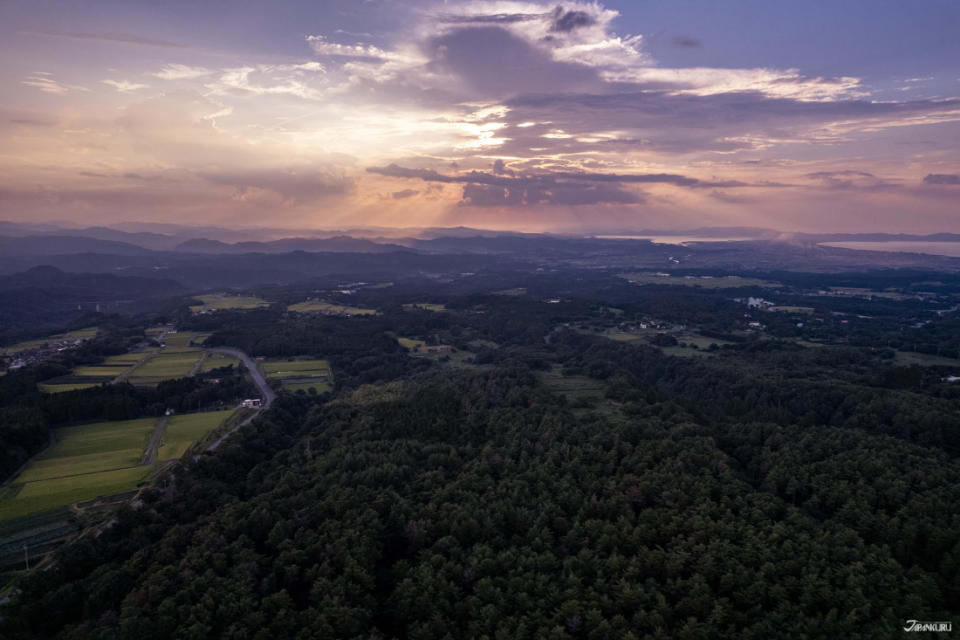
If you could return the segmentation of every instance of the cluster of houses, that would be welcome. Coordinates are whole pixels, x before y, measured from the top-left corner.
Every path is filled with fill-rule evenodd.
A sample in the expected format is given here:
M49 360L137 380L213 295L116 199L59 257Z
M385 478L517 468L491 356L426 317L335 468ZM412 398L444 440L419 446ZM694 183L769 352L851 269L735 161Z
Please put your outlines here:
M23 367L46 359L57 353L78 347L84 343L87 339L74 339L70 340L52 340L37 347L7 354L8 356L12 356L10 361L5 368L8 370L15 370ZM0 365L2 365L2 357L0 357ZM0 352L0 356L5 355Z

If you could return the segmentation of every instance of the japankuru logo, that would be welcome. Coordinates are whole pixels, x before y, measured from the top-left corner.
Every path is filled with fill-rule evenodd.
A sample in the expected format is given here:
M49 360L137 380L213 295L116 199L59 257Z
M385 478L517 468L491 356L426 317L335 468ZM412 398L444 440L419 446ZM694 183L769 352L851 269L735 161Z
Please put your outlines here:
M928 621L906 620L903 628L905 632L948 632L952 631L952 622L948 621Z

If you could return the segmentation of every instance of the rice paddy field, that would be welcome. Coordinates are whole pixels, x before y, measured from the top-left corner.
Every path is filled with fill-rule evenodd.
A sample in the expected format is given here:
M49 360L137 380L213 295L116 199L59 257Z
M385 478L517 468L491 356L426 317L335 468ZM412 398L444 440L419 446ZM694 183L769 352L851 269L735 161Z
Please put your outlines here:
M223 310L241 310L252 309L269 306L269 302L254 296L235 296L224 294L210 294L206 295L191 296L191 297L202 301L202 305L194 305L190 306L190 310L196 313Z
M164 339L166 347L153 353L151 357L140 365L126 377L131 384L141 386L151 386L163 381L189 376L201 369L202 363L206 354L200 347L208 334L189 332L170 332L165 334Z
M312 388L319 394L331 390L332 374L327 360L297 360L273 360L260 362L260 366L268 380L280 380L284 389L293 392L301 390L309 393Z
M208 335L203 333L166 331L154 329L147 333L157 339L161 339L166 346L162 349L155 348L107 357L101 364L77 366L71 374L41 383L39 387L41 391L52 393L89 388L121 380L140 386L152 386L162 381L188 376L198 371L205 371L236 362L232 357L218 354L207 354L200 347Z
M101 496L131 490L152 471L152 466L140 466L146 445L158 422L157 418L145 418L137 420L95 423L61 428L55 431L56 442L49 448L33 458L17 476L0 491L0 519L14 517Z
M288 306L288 311L303 313L323 313L335 315L355 316L358 315L373 315L378 314L376 310L367 308L348 306L319 301L307 301Z
M155 385L165 380L174 379L189 376L203 356L203 352L199 349L192 352L170 353L161 353L154 356L129 376L128 381L132 384L140 386L150 386Z
M158 450L157 458L160 462L180 458L191 445L222 425L235 412L234 408L225 410L190 414L175 415L168 420L161 445Z
M19 517L100 497L133 491L162 464L180 457L192 444L220 426L234 414L234 409L172 416L167 421L155 463L143 464L150 440L163 419L155 417L124 421L102 422L60 428L55 431L55 442L47 449L30 460L18 475L0 489L0 521Z
M146 351L123 354L107 357L103 363L76 367L71 374L47 381L38 385L41 391L48 393L53 393L88 388L115 381L119 378L126 378L142 363L151 358L155 350Z

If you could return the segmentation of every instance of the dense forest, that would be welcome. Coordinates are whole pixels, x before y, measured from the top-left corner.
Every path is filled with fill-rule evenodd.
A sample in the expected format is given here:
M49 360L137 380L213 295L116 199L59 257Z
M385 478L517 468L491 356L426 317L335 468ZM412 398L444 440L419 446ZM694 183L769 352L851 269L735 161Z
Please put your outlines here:
M119 511L112 526L60 549L53 565L18 581L19 594L3 609L0 635L12 638L591 638L871 638L899 636L905 619L950 620L960 612L960 394L939 367L899 366L884 343L856 344L827 319L817 331L843 339L814 348L771 330L761 338L736 331L745 311L730 296L678 287L642 287L632 299L610 280L611 300L572 296L549 306L535 297L466 292L446 296L447 313L404 308L396 293L359 294L379 315L349 318L285 313L281 307L181 318L184 328L213 332L208 344L236 346L255 356L328 358L335 373L335 394L323 397L282 393L272 408L211 453L199 453L141 494L142 504ZM737 335L706 357L677 357L668 341L625 343L598 332L655 311L659 317ZM950 340L950 317L915 328L911 301L879 301L862 335L893 335L893 316L910 331L928 331L934 340ZM457 362L414 356L396 340L403 336L449 346ZM137 402L135 411L150 411L156 399L119 387L98 392ZM49 416L73 416L70 396L44 407ZM180 380L164 399L193 392ZM775 328L780 314L764 320Z

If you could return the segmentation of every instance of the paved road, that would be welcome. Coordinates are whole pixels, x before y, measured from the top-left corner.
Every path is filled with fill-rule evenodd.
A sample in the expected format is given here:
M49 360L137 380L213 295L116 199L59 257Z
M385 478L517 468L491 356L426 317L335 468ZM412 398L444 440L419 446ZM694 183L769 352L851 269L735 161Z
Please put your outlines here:
M168 416L162 416L156 425L142 462L141 466L149 465L154 462L158 449L161 444L169 418Z
M207 351L233 356L241 360L250 373L253 380L260 392L262 399L262 410L268 408L276 397L276 393L270 387L254 360L245 353L239 350L230 348L212 348ZM259 414L259 409L246 419L236 425L207 447L206 451L213 451L230 435L239 428L249 423Z

